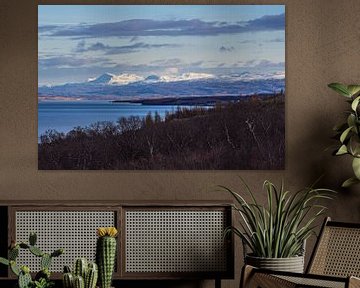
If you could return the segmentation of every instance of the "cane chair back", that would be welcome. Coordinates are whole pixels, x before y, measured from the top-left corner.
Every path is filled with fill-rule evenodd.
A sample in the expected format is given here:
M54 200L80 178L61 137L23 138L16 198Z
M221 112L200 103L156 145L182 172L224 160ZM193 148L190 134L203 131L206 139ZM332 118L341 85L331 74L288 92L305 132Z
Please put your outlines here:
M245 288L271 288L275 287L290 288L304 287L349 288L360 288L360 224L336 222L332 222L330 218L326 218L323 225L305 274L267 270L252 267L248 265L244 266L241 280L240 287Z
M308 267L307 273L321 275L345 277L352 276L360 277L360 224L333 222L328 218L325 222L313 255Z

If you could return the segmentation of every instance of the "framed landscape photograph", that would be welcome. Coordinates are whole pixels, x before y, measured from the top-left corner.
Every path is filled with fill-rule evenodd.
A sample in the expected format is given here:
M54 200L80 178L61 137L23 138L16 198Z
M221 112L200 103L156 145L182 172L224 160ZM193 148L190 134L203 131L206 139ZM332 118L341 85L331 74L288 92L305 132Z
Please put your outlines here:
M46 170L259 170L285 169L285 5L38 5L38 169Z

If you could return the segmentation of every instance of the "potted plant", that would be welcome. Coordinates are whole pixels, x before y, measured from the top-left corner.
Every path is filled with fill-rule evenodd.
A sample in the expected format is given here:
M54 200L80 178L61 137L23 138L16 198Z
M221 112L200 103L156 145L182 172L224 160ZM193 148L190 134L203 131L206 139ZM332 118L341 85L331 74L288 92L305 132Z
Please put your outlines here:
M74 264L73 272L69 266L64 266L64 272L62 278L63 288L73 288L77 287L82 288L96 288L97 281L98 277L98 267L96 263L90 262L85 258L77 258Z
M347 98L347 102L350 104L351 108L347 113L347 121L338 125L333 128L337 134L336 136L339 140L339 144L337 148L334 152L334 155L340 156L341 155L349 155L353 158L352 163L353 172L355 177L352 177L343 182L342 187L348 187L354 184L360 183L360 112L359 108L360 94L360 85L346 85L339 83L332 83L327 86L339 94Z
M279 189L267 179L264 183L264 188L267 194L267 202L265 206L260 204L256 199L253 193L243 180L246 192L252 201L246 201L244 197L230 189L221 185L221 188L229 192L234 198L236 202L233 206L240 216L239 227L228 227L225 232L227 233L231 232L240 237L243 242L244 247L248 248L251 252L244 255L245 263L256 267L281 271L298 272L302 273L304 268L304 248L305 242L314 232L316 219L322 215L326 209L326 207L317 203L320 199L331 199L331 196L334 191L327 189L323 189L305 188L295 193L290 193L290 191L285 191L283 183Z
M37 240L37 235L34 233L30 233L29 239L29 243L21 242L17 243L15 242L11 243L8 253L8 259L0 257L0 263L5 265L10 266L11 271L18 277L18 288L49 288L54 286L54 282L50 281L50 266L54 257L58 257L64 253L64 249L58 249L50 253L46 253L41 250L36 244ZM33 255L40 258L40 266L41 270L36 274L33 280L30 273L30 269L27 265L20 266L16 261L21 249L27 250Z

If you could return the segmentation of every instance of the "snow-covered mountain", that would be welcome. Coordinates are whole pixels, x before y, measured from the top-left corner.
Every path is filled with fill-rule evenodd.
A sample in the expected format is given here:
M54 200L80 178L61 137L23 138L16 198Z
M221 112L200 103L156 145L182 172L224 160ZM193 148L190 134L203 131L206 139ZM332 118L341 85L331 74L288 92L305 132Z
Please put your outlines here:
M117 75L109 73L106 73L82 83L68 83L63 85L51 86L41 86L38 90L39 96L45 96L48 98L52 96L75 97L80 97L84 99L115 99L127 97L129 98L168 97L196 96L247 95L257 93L271 93L285 89L285 76L283 72L255 74L246 72L242 73L215 76L214 74L190 72L190 73L163 75L152 74L145 77L134 74L128 74L126 73Z
M125 74L115 75L110 73L106 73L96 78L90 78L87 83L94 84L115 85L126 85L130 83L136 82L144 80L144 78L135 74Z
M172 75L174 74L159 76L154 74L146 77L141 76L134 74L129 74L125 73L125 74L116 75L109 73L105 73L97 77L93 78L89 78L87 83L93 84L116 85L126 85L131 83L144 81L145 83L164 82L193 81L191 80L207 79L216 78L214 74L201 73L197 73L192 72L188 73L184 73L179 75Z

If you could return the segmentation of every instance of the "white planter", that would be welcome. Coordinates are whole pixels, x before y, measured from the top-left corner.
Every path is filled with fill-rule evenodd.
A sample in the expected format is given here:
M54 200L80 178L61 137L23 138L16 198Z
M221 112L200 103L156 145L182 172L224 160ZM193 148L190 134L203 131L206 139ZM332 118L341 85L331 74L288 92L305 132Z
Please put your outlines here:
M272 270L277 271L295 272L299 273L303 273L304 271L304 256L298 256L286 258L269 258L255 257L250 255L246 255L245 259L245 263L252 266L259 268Z

